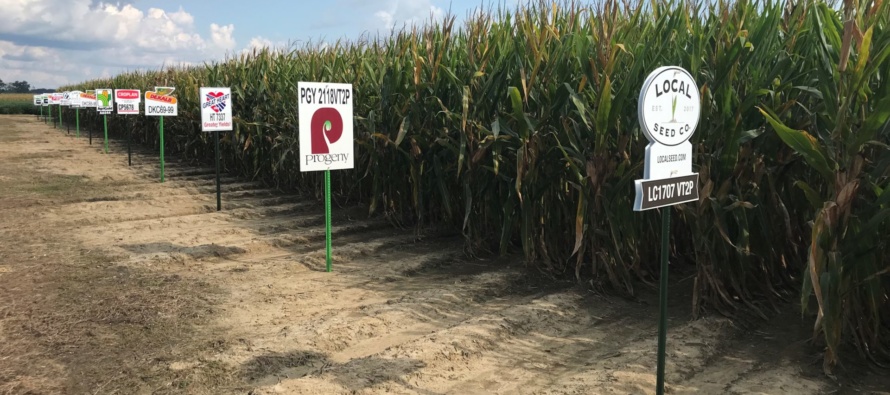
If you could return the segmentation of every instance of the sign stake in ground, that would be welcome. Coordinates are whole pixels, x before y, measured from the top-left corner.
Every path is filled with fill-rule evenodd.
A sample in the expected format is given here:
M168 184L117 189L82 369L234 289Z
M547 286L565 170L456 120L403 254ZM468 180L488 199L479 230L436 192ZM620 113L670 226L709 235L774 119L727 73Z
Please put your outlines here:
M175 89L174 87L155 87L155 90L146 92L145 97L145 116L159 116L160 151L160 174L161 182L165 182L164 136L164 116L178 116L178 108L177 99L171 95ZM128 149L128 157L129 155L129 147Z
M90 108L95 109L97 106L97 100L95 90L88 90L81 94L81 107L86 108ZM92 123L91 127L88 128L89 138L89 144L92 145L92 131L95 127L95 123Z
M351 84L334 84L311 82L298 82L300 163L301 172L324 171L325 232L326 268L328 272L332 272L331 197L330 170L354 169L353 92Z
M114 94L114 102L116 105L118 115L139 115L139 106L141 99L141 94L140 90L130 89L115 89ZM106 121L105 144L105 152L108 153L107 119ZM131 132L128 129L128 158L129 156L129 136Z
M80 138L79 137L79 109L82 103L82 97L81 99L82 91L72 91L68 93L68 101L69 107L75 109L76 127L76 137Z
M50 96L49 94L43 94L41 99L42 101L42 107L46 107L47 109L46 113L44 116L45 125L49 122L49 118L51 117Z
M230 88L215 88L201 87L199 90L201 105L201 114L202 132L214 132L215 148L216 183L217 211L221 211L220 163L219 136L219 131L229 131L233 130L233 125L232 110L233 102Z
M68 92L63 92L58 104L59 104L59 127L61 128L63 125L63 114L62 107L67 105L67 102ZM70 127L67 128L67 133L71 134L70 133Z
M62 93L55 92L49 95L49 103L48 114L49 118L53 123L54 128L56 128L56 119L52 115L52 109L51 105L58 105L59 109L60 117L61 115L61 108L60 104L61 104ZM58 127L61 128L61 123L59 123Z
M680 67L668 66L656 69L647 78L640 93L638 113L640 125L650 143L646 148L644 179L635 181L636 195L634 210L639 211L663 207L661 238L661 270L660 280L656 394L663 395L664 391L667 320L667 303L670 215L670 206L699 200L698 174L692 172L692 145L688 140L694 133L699 120L701 103L696 82L688 71Z
M103 116L104 133L105 141L104 150L107 155L108 152L108 136L107 115L112 113L114 110L114 94L112 93L112 89L106 88L101 89L96 89L97 102L96 107L99 114ZM129 141L129 130L128 132L128 143Z

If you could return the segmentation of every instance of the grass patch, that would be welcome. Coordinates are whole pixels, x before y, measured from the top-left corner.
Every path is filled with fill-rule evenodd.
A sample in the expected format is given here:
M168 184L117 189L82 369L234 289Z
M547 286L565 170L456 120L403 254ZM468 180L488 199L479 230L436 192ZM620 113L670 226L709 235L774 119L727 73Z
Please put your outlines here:
M38 114L40 110L39 108L33 105L33 94L10 94L0 94L0 114Z

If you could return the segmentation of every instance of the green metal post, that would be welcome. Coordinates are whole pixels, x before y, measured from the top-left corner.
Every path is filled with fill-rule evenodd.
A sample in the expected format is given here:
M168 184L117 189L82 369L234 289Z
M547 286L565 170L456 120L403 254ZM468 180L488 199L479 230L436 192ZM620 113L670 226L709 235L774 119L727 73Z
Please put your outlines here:
M108 132L107 119L107 115L103 115L104 131L104 150L107 155L108 152Z
M325 224L326 246L326 271L331 273L332 269L331 226L331 192L330 171L325 169L324 184L325 182Z
M61 103L58 107L59 111L59 128L61 128L62 124L62 108Z
M665 370L666 348L667 320L668 267L669 259L669 234L671 211L671 207L665 207L662 217L661 254L660 297L659 295L660 310L658 329L657 382L656 395L664 395Z
M80 138L79 137L79 108L76 108L76 137Z
M162 115L160 118L160 122L159 126L160 130L160 177L162 184L165 180L165 173L164 150L164 118Z
M219 131L214 131L215 141L215 147L216 155L215 153L216 169L216 189L217 207L217 211L221 211L221 198L220 175L220 160L219 137Z

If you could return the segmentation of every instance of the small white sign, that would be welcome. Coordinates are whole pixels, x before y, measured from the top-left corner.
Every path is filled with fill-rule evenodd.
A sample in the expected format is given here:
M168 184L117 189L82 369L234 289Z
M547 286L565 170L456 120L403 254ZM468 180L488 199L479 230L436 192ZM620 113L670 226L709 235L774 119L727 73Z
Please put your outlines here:
M94 90L88 90L81 94L81 107L95 109L96 107L96 96Z
M178 106L177 99L171 95L175 89L174 87L155 87L155 91L148 91L145 95L145 115L150 116L178 116Z
M113 113L114 109L114 94L112 89L108 88L102 88L100 89L96 89L96 97L97 99L96 108L99 114L103 115L107 115Z
M348 169L354 169L354 145L353 90L351 84L341 84L306 82L298 82L300 165L301 172Z
M63 97L63 93L53 93L50 95L50 99L49 104L54 105L60 105Z
M63 92L59 104L62 106L69 106L70 102L69 103L69 98L70 92Z
M68 92L68 98L69 106L73 108L80 108L82 105L81 96L82 92L80 91L70 91L72 92Z
M640 126L650 143L646 148L645 155L644 178L635 182L636 196L633 210L640 211L698 200L698 175L692 172L692 144L688 141L694 133L699 122L701 102L697 85L689 72L682 68L673 66L657 68L647 78L640 93L638 115Z
M40 95L33 95L33 102L34 106L41 106L42 104L42 100Z
M115 101L117 108L117 114L122 115L139 115L139 105L141 102L141 91L133 89L115 89Z
M50 105L51 99L51 95L49 94L42 94L41 97L42 106L47 107Z
M680 67L666 66L657 69L648 76L640 93L638 115L641 128L650 142L670 146L675 146L687 141L695 131L699 120L701 103L696 82L686 70Z
M230 88L215 88L201 87L199 90L201 106L201 111L202 131L206 132L219 131L231 131L233 126L232 113L232 107L233 103Z

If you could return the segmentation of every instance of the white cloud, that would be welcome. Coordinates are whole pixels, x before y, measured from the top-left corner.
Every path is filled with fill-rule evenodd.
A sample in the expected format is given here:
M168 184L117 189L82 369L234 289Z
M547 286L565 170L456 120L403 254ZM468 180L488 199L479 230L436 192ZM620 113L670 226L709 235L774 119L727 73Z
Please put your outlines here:
M373 15L381 28L385 30L389 30L404 25L409 25L421 24L430 20L430 18L439 19L443 17L445 13L443 9L434 5L432 0L389 0L386 8L377 10Z
M231 50L235 48L236 43L232 35L235 26L231 24L223 26L221 26L214 23L210 25L211 31L211 37L213 44L219 48L226 50Z
M234 25L214 23L205 28L196 27L194 16L182 8L172 11L156 8L141 9L129 2L104 2L93 0L0 0L0 76L4 81L12 79L26 79L35 87L53 88L61 84L73 83L89 77L86 70L112 74L128 69L159 68L163 65L191 64L220 59L235 48Z

